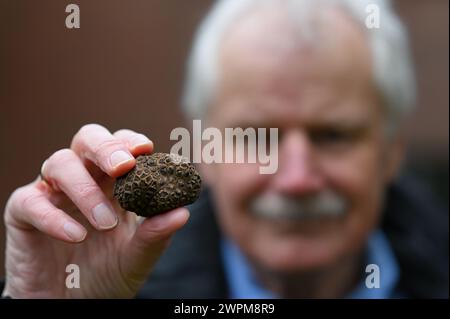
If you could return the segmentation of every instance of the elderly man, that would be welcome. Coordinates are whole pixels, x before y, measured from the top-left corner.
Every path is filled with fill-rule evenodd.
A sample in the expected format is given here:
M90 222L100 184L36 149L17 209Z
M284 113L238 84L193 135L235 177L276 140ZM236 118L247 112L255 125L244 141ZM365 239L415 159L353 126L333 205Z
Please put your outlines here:
M402 157L402 121L414 103L414 91L405 33L387 1L228 0L218 2L199 30L190 59L184 102L188 115L221 130L232 127L279 128L278 169L275 174L260 174L257 163L200 164L202 176L207 186L199 201L190 207L191 217L187 226L188 212L184 207L139 223L132 213L123 212L110 197L114 178L133 168L136 155L153 151L153 143L144 136L129 130L121 130L112 134L100 125L85 125L74 137L70 148L55 152L43 165L42 178L15 191L8 202L5 212L7 232L6 268L7 274L3 296L20 297L156 297L343 298L448 297L448 215L432 208L421 190L395 181ZM68 264L77 264L82 275L79 289L68 289L64 283ZM374 3L380 15L380 28L369 28L367 7Z

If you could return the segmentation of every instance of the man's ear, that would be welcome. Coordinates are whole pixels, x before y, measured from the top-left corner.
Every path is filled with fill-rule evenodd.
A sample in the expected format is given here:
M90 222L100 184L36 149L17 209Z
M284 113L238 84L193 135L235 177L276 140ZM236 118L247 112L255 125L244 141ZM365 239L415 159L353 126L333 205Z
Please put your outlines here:
M396 136L391 138L391 142L390 140L387 151L387 166L385 178L386 178L386 183L391 183L398 175L400 173L403 162L405 156L406 144L406 140L405 136L402 131L401 133L396 134Z

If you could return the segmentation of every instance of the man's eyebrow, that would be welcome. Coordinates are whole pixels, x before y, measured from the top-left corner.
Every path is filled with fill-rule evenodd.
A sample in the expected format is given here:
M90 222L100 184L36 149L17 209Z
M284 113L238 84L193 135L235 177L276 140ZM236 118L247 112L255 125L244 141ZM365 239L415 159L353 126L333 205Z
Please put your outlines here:
M370 117L365 115L354 115L344 114L346 115L338 114L327 114L329 115L318 117L310 120L318 124L329 125L340 125L353 126L368 125L370 122Z
M234 127L239 127L243 129L250 128L256 128L254 129L260 128L264 128L268 126L268 123L263 121L257 121L253 122L247 121L239 121L234 124Z
M344 120L335 118L336 119L319 120L315 120L305 124L305 128L312 130L333 129L350 132L358 133L366 131L370 129L370 121L364 118L357 118L351 119L345 118Z
M257 117L247 118L238 117L238 118L234 117L236 118L228 118L224 123L226 127L232 127L236 128L239 127L244 129L247 128L262 128L272 127L276 127L280 126L273 121Z
M327 121L323 122L319 122L311 123L307 126L314 129L333 128L344 130L364 130L369 128L369 127L368 123L361 121Z

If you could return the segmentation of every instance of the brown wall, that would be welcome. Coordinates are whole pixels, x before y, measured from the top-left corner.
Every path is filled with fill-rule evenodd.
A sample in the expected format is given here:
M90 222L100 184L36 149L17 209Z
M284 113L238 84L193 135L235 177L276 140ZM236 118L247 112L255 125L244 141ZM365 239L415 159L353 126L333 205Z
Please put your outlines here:
M125 127L143 132L156 141L157 150L167 151L169 147L169 133L173 127L182 125L182 118L178 108L185 59L195 26L212 2L207 0L95 0L62 1L58 0L0 0L0 143L1 149L0 168L2 180L0 187L0 208L4 206L9 195L15 188L32 180L37 176L42 162L53 152L68 145L71 137L82 124L93 122L101 123L112 130ZM420 107L411 126L412 157L441 158L448 164L449 97L448 92L448 5L448 0L399 0L395 2L411 31L413 49L419 77ZM81 30L69 30L65 28L65 6L70 2L79 4L81 9ZM4 228L0 223L0 276L3 275Z

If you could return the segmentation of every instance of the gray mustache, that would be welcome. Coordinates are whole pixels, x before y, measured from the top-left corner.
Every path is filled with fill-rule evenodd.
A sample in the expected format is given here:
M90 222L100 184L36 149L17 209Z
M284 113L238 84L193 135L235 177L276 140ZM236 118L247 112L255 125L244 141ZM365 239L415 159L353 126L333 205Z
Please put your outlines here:
M291 197L277 193L263 194L257 197L251 202L250 207L253 214L257 216L272 219L284 219L297 220L324 217L337 217L341 216L346 212L347 206L346 200L338 194L330 190L326 190L319 193L305 197Z

